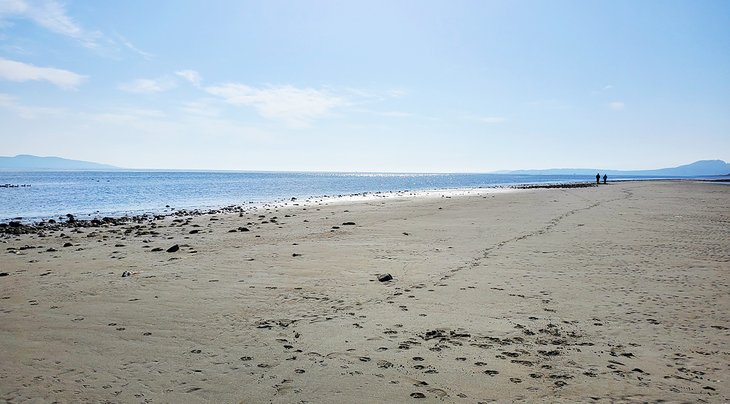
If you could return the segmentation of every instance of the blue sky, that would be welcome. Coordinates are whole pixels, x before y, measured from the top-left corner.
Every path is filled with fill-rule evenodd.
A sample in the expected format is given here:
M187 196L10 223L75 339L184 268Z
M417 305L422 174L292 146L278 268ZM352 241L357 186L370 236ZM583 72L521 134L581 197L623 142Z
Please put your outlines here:
M200 1L121 1L117 2L0 0L0 155L37 154L95 161L133 168L441 172L485 172L509 169L572 167L639 169L679 165L701 159L730 159L730 1Z

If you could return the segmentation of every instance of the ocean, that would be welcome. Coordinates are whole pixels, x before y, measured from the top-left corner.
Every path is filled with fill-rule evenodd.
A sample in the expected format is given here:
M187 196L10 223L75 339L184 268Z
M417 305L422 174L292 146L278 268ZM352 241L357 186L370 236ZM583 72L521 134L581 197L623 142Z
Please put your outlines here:
M29 185L25 187L0 187L0 222L18 218L27 221L56 218L70 213L81 219L97 217L163 213L171 209L209 209L232 205L273 202L292 198L329 197L364 193L491 187L520 184L580 182L595 181L595 177L567 175L553 176L494 174L412 174L278 172L193 172L171 171L0 171L0 184Z

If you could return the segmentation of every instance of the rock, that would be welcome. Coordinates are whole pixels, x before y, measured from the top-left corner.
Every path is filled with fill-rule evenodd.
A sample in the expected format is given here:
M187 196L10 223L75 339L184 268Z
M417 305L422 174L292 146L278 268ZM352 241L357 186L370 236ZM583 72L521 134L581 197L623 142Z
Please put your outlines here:
M153 252L156 252L163 251L163 249L159 247L156 247L151 250L149 251Z
M357 224L354 222L345 222L341 224L344 226L353 226Z
M199 230L195 229L190 231L189 230L189 234L195 234L199 233Z
M177 252L180 248L179 245L176 244L165 250L169 253Z
M6 272L1 272L0 275L0 277L4 277L10 275Z
M122 273L122 277L127 277L131 276L131 272L129 271L125 271Z
M387 273L383 274L381 274L377 276L378 281L382 282L386 282L392 280L393 278L391 274Z
M238 231L243 232L248 232L249 230L248 228L244 227L240 227L239 226Z
M16 227L21 227L21 222L17 221L11 221L7 224L11 227L18 228Z
M72 223L76 222L76 221L75 217L71 214L67 214L66 217L67 217L67 221L68 223Z

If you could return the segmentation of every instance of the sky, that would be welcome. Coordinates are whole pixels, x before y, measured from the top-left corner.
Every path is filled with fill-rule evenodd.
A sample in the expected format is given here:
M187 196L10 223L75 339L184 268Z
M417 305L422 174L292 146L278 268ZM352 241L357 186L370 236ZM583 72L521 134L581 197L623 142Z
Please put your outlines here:
M498 170L579 167L619 169L646 169L674 166L702 159L730 159L730 0L466 1L390 0L346 1L232 1L136 0L114 1L0 0L0 155L32 154L93 161L128 168L290 171L489 172Z

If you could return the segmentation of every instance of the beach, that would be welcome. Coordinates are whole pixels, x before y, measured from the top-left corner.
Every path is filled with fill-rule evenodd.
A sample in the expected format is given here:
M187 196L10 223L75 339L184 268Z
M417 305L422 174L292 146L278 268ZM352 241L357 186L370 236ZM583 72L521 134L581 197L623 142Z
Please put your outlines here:
M0 400L11 402L310 402L314 403L547 401L554 402L720 402L730 399L730 186L696 181L635 181L580 188L481 190L345 200L301 201L200 215L174 215L127 223L115 222L14 235L0 233ZM391 274L392 280L378 281L382 274Z

